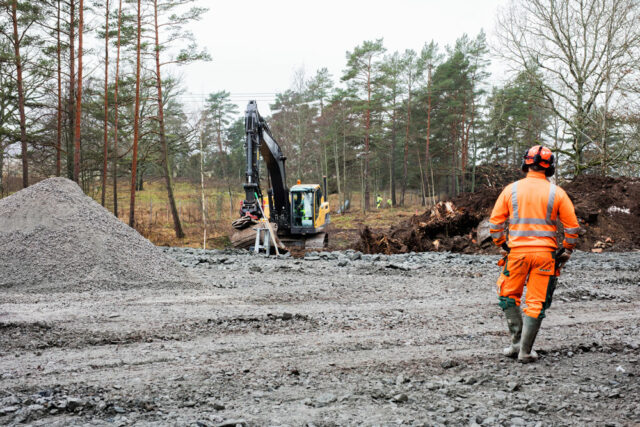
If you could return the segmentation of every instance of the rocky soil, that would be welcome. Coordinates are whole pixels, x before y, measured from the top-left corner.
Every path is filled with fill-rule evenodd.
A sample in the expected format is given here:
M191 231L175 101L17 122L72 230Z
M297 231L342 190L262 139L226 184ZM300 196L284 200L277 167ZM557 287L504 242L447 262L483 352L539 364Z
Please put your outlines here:
M575 254L566 269L536 343L542 358L538 364L520 365L498 355L507 341L507 328L495 298L496 256L437 253L394 255L365 255L355 252L309 254L303 259L272 259L235 252L164 249L168 254L202 282L179 285L161 281L142 287L77 287L72 283L34 288L10 287L0 291L0 425L46 425L319 425L637 425L640 421L640 273L640 253Z

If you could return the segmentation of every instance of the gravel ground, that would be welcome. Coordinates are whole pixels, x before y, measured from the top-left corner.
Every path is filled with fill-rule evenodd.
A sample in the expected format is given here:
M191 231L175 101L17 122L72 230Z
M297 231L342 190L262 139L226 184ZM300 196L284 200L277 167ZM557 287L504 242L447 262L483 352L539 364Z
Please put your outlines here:
M73 284L58 286L54 292L13 286L0 293L0 424L65 425L352 425L638 425L640 421L640 301L640 253L576 254L566 269L536 343L542 361L523 366L498 355L508 341L506 325L496 300L497 257L432 253L390 256L364 255L353 252L310 254L304 259L272 259L235 252L164 249L202 282L178 286L162 282L133 288L94 286L81 291Z

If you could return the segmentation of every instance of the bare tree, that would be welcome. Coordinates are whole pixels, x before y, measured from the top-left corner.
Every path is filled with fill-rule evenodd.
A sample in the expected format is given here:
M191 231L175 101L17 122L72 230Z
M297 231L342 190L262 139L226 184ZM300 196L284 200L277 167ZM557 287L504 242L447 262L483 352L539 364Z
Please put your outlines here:
M599 105L605 105L605 115L609 108L611 99L621 97L620 88L634 74L638 73L640 62L640 3L635 0L512 0L508 7L501 11L498 18L497 31L500 46L498 53L520 69L524 69L531 74L532 80L540 82L540 91L553 113L562 119L568 126L572 135L572 149L563 153L572 159L573 173L577 175L587 168L603 163L603 156L588 159L585 155L589 149L598 149L593 120L594 114ZM603 121L602 126L606 135L607 122ZM542 78L537 78L535 73L540 73Z

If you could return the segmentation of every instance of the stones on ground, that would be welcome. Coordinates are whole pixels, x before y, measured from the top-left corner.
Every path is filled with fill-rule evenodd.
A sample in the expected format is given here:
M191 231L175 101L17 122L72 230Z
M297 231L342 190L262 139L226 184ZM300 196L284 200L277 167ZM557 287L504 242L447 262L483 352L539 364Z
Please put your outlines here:
M305 254L304 259L306 261L316 261L321 259L319 254L317 252L313 251Z
M459 362L453 359L449 359L447 360L446 360L441 363L441 367L445 369L450 369L459 365Z
M20 399L13 395L12 395L5 398L0 401L0 406L11 406L20 404Z
M534 401L532 401L528 403L525 409L528 412L533 414L537 414L540 412L541 408L540 404Z
M281 317L281 319L286 321L288 320L292 320L293 318L293 314L288 312L284 312Z
M81 408L85 405L85 401L83 399L77 398L68 398L66 401L66 409L71 412L74 412L77 408Z
M7 407L0 408L0 415L4 415L18 411L21 408L18 406L5 406Z
M509 382L507 385L508 390L512 392L517 391L521 388L521 384L517 382Z
M337 401L337 397L334 394L330 393L323 393L316 398L314 402L314 406L320 408L328 405Z
M362 253L358 252L347 253L347 257L352 261L360 260L362 257Z
M497 402L502 402L506 400L507 396L507 395L505 392L501 391L497 391L496 393L495 391L494 397Z
M406 394L402 393L401 393L393 396L391 400L396 403L404 403L408 401L408 397Z
M230 420L226 420L221 423L217 424L217 427L245 427L247 424L245 420L243 419L228 419Z
M386 265L386 268L391 269L395 269L404 271L408 271L412 268L405 263L390 263Z

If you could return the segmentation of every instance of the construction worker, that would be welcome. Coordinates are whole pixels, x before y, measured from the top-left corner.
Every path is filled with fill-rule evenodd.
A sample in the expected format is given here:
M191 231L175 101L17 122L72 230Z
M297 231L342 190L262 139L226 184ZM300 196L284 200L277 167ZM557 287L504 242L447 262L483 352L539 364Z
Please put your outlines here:
M376 198L376 209L380 209L381 205L383 200L382 197L378 194Z
M578 239L579 226L572 203L565 191L547 180L555 171L555 159L551 150L539 144L525 151L521 168L527 174L525 178L509 185L503 190L496 202L490 218L490 232L495 244L503 248L503 258L499 264L504 267L497 282L499 305L504 311L511 337L511 345L503 350L505 356L518 359L522 364L537 361L538 355L532 348L546 309L550 307L558 271L569 259ZM556 239L558 218L564 226L564 253L558 256ZM526 302L523 317L520 307L525 282L527 287ZM507 246L505 233L508 223L509 240Z

